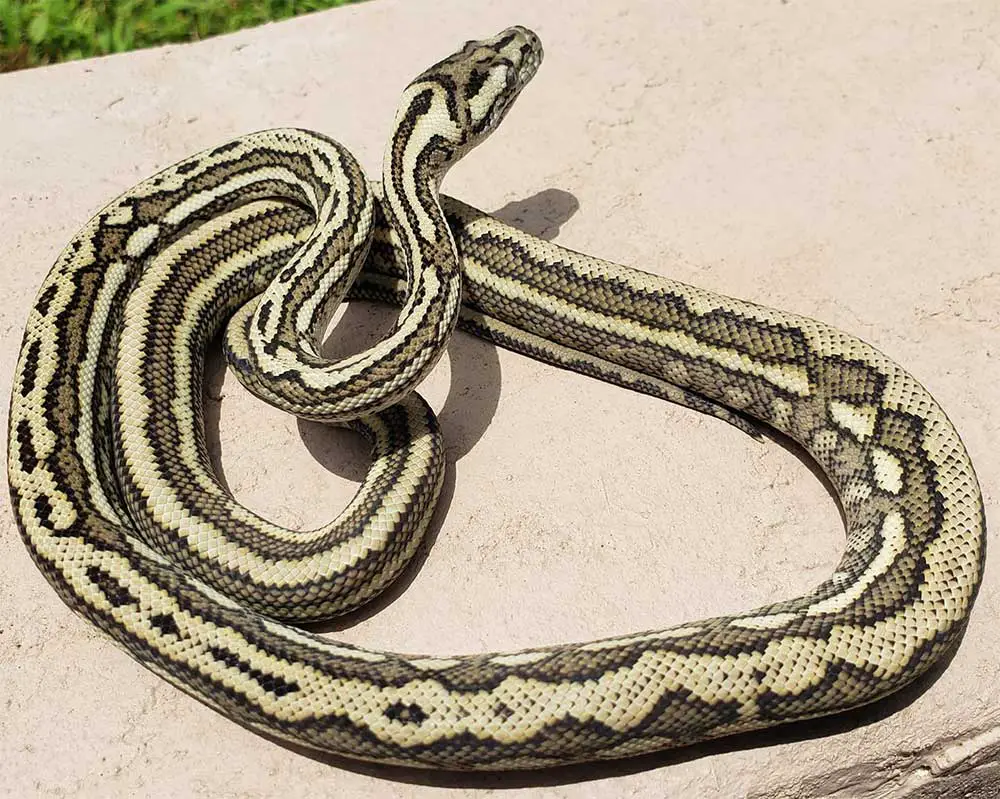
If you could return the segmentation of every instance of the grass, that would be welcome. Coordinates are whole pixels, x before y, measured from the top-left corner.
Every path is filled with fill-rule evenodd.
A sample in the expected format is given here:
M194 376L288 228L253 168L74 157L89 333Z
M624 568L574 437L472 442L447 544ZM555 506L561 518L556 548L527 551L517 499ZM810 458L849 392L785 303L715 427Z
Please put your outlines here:
M0 0L0 72L135 49L171 42L191 41L309 12L347 4L351 0Z

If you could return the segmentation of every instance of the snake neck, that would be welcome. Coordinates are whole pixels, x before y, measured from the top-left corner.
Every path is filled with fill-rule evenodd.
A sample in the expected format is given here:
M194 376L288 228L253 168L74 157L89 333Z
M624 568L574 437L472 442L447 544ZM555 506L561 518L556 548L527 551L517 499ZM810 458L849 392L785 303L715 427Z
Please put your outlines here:
M406 275L408 290L407 306L417 303L426 289L425 281L454 277L457 286L459 271L457 251L440 203L439 188L448 169L463 155L465 137L460 120L454 119L451 112L447 86L436 80L414 81L408 88L398 108L392 135L385 150L382 179L384 199L382 210L397 246L397 258ZM438 270L422 268L429 264L437 264Z

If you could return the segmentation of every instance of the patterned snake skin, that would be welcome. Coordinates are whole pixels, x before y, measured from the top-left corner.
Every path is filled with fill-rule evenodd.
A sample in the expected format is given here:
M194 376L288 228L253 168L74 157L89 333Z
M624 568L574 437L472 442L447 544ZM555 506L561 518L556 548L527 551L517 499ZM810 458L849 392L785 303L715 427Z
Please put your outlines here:
M147 668L236 721L288 741L353 758L442 768L522 768L625 756L844 710L884 697L925 672L961 636L981 577L985 542L983 505L973 468L954 427L920 383L872 347L821 322L722 296L554 246L436 193L447 168L492 131L541 61L540 41L527 29L512 28L487 41L473 42L419 76L404 92L379 187L371 187L350 153L324 136L294 129L255 133L184 160L134 187L98 213L67 246L40 289L27 323L11 400L8 463L13 509L34 561L63 599ZM500 654L414 656L358 648L309 633L287 623L328 618L370 600L399 573L418 545L438 496L445 459L434 415L413 389L436 363L456 324L518 352L711 413L749 430L754 419L799 441L830 477L847 516L847 547L835 573L806 595L741 614L603 640ZM237 504L212 474L201 413L204 347L227 323L224 345L231 365L250 391L300 416L352 426L372 442L373 468L342 516L314 531L292 531L273 525ZM404 309L392 332L370 351L330 364L316 343L354 280L352 295L398 302Z

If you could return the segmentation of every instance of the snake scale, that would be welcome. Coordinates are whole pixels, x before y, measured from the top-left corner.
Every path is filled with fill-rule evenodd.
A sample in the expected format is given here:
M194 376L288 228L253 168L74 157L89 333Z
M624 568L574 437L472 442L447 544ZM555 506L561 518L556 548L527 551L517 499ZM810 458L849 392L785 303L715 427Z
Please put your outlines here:
M68 244L41 287L26 326L11 399L8 462L12 505L31 556L61 597L143 665L237 722L306 747L372 761L454 769L512 769L621 757L841 711L882 698L918 677L955 644L967 620L982 573L985 541L983 504L972 465L953 426L924 387L868 344L821 322L716 294L557 247L437 193L446 170L494 129L541 61L542 47L533 32L517 27L466 47L425 71L405 89L386 151L381 185L370 185L348 151L320 134L288 129L259 132L195 155L138 184L98 213ZM435 364L456 325L527 355L711 413L747 429L757 420L797 440L831 478L847 520L847 547L834 573L808 594L741 614L584 643L491 654L415 656L359 648L305 631L294 623L327 618L371 599L397 575L417 547L441 487L444 453L434 414L413 389ZM201 412L205 345L223 329L229 365L252 392L302 417L351 426L372 441L373 467L342 516L314 531L283 530L238 505L214 477L208 456ZM321 357L317 342L344 296L395 301L404 307L393 329L372 350L332 363Z

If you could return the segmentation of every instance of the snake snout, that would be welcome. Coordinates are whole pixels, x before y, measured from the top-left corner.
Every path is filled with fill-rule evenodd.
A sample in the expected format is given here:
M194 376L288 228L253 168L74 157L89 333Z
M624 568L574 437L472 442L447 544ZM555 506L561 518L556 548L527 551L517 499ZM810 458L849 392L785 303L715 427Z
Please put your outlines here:
M537 71L543 58L544 53L540 39L532 30L522 26L514 26L503 31L491 40L483 43L494 48L498 57L507 60L513 68L518 85L522 86L529 82Z

